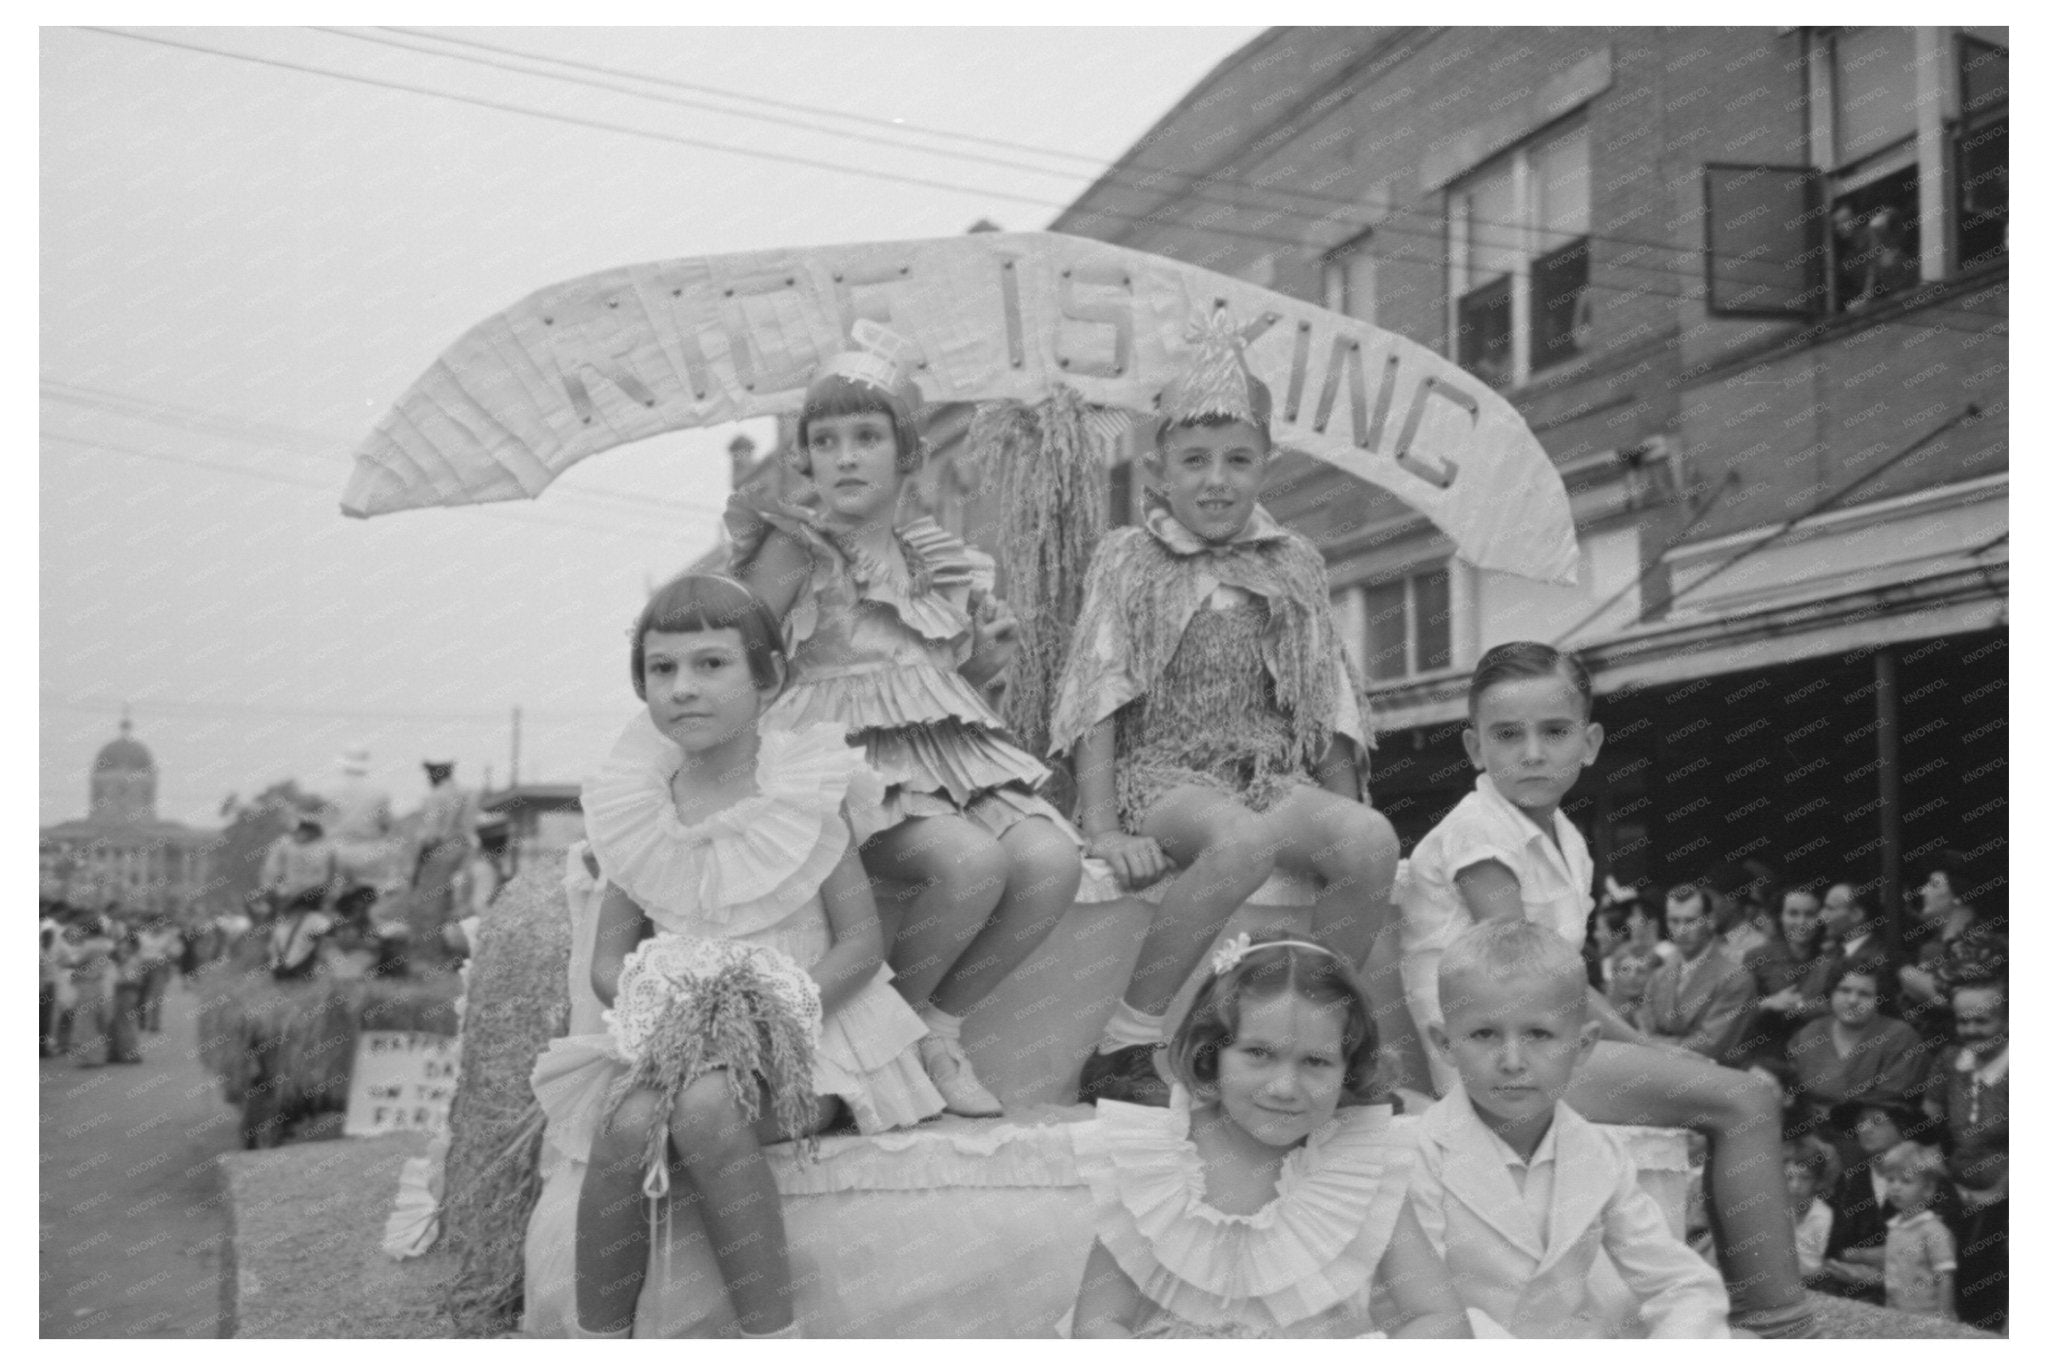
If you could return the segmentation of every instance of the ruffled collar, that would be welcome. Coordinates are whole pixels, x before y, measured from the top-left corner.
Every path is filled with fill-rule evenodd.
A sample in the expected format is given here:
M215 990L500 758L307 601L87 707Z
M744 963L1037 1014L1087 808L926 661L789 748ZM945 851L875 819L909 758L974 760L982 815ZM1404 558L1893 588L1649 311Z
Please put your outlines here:
M1260 503L1256 503L1246 525L1228 542L1221 546L1212 544L1190 530L1173 515L1168 504L1155 492L1148 492L1143 524L1153 537L1175 554L1186 557L1257 546L1285 539L1287 532Z
M583 806L591 845L608 880L624 889L660 927L673 931L732 937L770 927L809 902L851 840L841 806L878 807L882 792L880 778L846 742L844 728L827 723L761 733L755 776L757 793L696 823L684 824L675 809L671 783L681 766L682 754L642 711L627 725L599 773L584 785Z
M1344 1108L1283 1159L1274 1199L1250 1214L1228 1214L1206 1203L1206 1169L1191 1137L1192 1110L1186 1093L1178 1088L1166 1110L1103 1100L1095 1123L1080 1125L1074 1136L1077 1166L1094 1191L1100 1235L1113 1256L1155 1304L1195 1323L1227 1319L1247 1302L1258 1301L1283 1326L1365 1293L1407 1193L1413 1134L1395 1126L1386 1106Z

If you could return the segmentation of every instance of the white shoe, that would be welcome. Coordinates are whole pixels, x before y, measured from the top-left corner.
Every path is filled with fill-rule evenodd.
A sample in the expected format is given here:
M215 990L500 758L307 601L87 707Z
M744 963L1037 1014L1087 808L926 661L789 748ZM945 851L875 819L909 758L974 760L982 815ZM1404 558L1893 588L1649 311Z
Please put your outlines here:
M1004 1112L1001 1101L979 1081L958 1042L928 1034L918 1042L919 1059L928 1076L944 1100L947 1112L970 1118L1000 1117Z

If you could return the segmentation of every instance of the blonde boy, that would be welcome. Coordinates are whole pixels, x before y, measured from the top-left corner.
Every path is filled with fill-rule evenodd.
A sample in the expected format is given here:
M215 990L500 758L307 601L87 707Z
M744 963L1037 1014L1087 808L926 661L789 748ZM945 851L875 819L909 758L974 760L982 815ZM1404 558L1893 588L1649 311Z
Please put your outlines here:
M1608 1334L1588 1287L1603 1251L1638 1302L1639 1315L1653 1338L1726 1338L1728 1298L1716 1273L1673 1234L1656 1202L1639 1186L1634 1166L1611 1137L1559 1101L1600 1032L1588 1015L1581 957L1554 931L1523 920L1492 920L1469 929L1449 945L1440 962L1438 984L1444 1022L1431 1026L1433 1041L1453 1062L1459 1081L1418 1123L1418 1166L1409 1197L1466 1305L1489 1315L1515 1337L1550 1338Z

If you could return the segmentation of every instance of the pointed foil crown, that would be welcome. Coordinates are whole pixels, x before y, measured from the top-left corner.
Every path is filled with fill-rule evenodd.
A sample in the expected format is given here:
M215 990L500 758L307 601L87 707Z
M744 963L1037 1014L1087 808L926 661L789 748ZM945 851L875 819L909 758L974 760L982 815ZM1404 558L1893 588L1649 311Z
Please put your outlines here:
M1271 391L1250 372L1245 359L1243 334L1230 326L1226 310L1220 308L1206 318L1196 318L1184 337L1194 349L1186 368L1161 394L1159 413L1167 424L1179 424L1206 417L1242 421L1264 429L1271 415Z
M892 394L898 393L905 387L907 367L904 360L909 344L904 338L869 319L856 319L851 328L851 337L857 348L835 355L821 367L818 378L832 376L864 384Z

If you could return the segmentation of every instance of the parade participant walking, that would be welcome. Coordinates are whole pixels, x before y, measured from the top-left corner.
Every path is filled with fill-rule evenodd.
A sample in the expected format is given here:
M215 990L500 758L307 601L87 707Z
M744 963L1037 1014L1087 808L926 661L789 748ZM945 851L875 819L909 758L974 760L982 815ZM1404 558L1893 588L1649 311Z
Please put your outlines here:
M137 949L141 973L140 1026L146 1032L160 1032L163 1001L183 945L183 937L167 912L153 912L137 931Z
M811 384L797 422L795 462L816 485L820 505L810 508L737 492L727 510L735 573L780 618L790 658L790 684L764 721L773 728L832 722L845 726L888 786L877 825L860 829L862 862L870 874L920 889L903 913L889 952L898 990L931 1030L920 1055L952 1112L976 1118L1001 1114L1002 1102L978 1080L959 1041L964 1016L1032 953L1072 905L1082 877L1079 835L1038 791L1051 775L1043 763L1014 745L980 691L1007 663L1015 624L993 592L993 562L925 518L897 527L900 497L924 455L914 416L920 397L894 360L864 349L835 358Z
M1074 753L1078 817L1096 855L1132 888L1179 870L1153 917L1129 984L1080 1077L1080 1096L1162 1104L1167 1094L1155 1057L1171 1001L1225 922L1278 868L1318 879L1312 935L1362 962L1383 924L1399 849L1387 820L1363 802L1369 726L1331 618L1326 569L1313 543L1276 522L1257 500L1272 461L1270 390L1246 369L1240 343L1219 321L1197 336L1195 357L1165 396L1147 471L1158 488L1142 526L1113 530L1096 549L1051 723L1052 751Z
M1478 774L1473 792L1419 842L1397 899L1401 909L1402 974L1411 1014L1428 1039L1432 1073L1447 1087L1456 1069L1435 1040L1445 1025L1436 977L1438 962L1457 937L1480 921L1528 918L1581 947L1592 900L1593 865L1584 837L1559 808L1583 770L1597 758L1604 735L1592 717L1593 689L1583 663L1544 644L1519 641L1491 648L1477 663L1470 685L1464 747ZM1677 1049L1652 1046L1597 993L1588 1001L1602 1037L1577 1072L1567 1097L1575 1111L1596 1122L1685 1127L1707 1134L1708 1209L1735 1310L1733 1324L1762 1336L1809 1336L1815 1327L1801 1286L1782 1162L1781 1115L1774 1085Z
M113 956L118 942L109 921L103 915L86 911L66 934L70 946L72 984L76 995L68 1051L79 1067L97 1067L111 1060L112 1037L112 1013L117 971Z
M608 1032L555 1040L536 1064L533 1081L554 1145L589 1162L576 1213L576 1336L629 1336L649 1260L651 1201L688 1198L700 1210L743 1336L799 1337L779 1196L761 1145L817 1133L843 1104L866 1133L916 1123L944 1106L916 1058L923 1026L887 984L879 923L849 822L874 816L882 785L838 725L763 731L758 724L786 678L776 623L766 606L732 579L686 575L661 588L643 610L632 634L632 678L647 708L630 723L583 799L592 848L604 879L590 979L607 1012ZM689 1191L670 1194L671 1152Z
M1168 1063L1177 1085L1166 1109L1103 1100L1095 1120L1074 1130L1075 1165L1090 1187L1098 1231L1071 1320L1075 1337L1469 1337L1466 1315L1408 1200L1412 1155L1408 1142L1389 1133L1385 1110L1366 1106L1378 1056L1371 1006L1352 969L1328 949L1306 941L1243 935L1224 944L1173 1040Z

